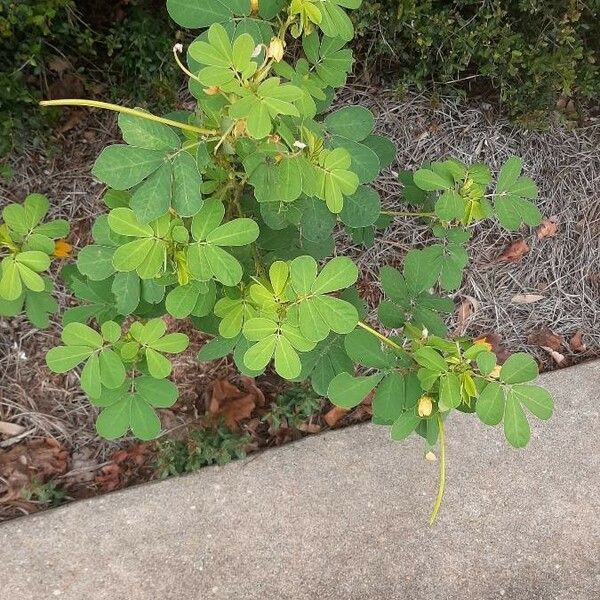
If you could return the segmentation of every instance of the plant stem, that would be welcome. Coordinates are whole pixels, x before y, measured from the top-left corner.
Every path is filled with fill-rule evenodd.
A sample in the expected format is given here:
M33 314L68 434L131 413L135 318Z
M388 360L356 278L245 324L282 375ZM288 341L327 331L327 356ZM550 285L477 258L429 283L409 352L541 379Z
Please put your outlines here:
M387 345L392 348L400 351L405 352L403 348L398 344L384 335L374 329L365 323L359 320L358 326L365 330L374 336Z
M62 99L60 100L47 100L39 102L40 106L81 106L104 109L131 115L164 124L184 130L195 132L201 135L210 136L220 133L215 130L206 129L157 116L143 111L105 102L83 99Z
M439 430L439 446L440 450L439 463L439 470L438 491L436 500L430 516L429 523L430 527L435 522L442 503L445 487L445 436L444 423L440 413L437 413L437 418Z
M179 57L179 52L182 51L182 46L175 44L173 48L173 52L174 58L181 71L185 74L190 78L200 83L201 83L197 76L192 73L184 66Z
M399 217L434 217L436 213L430 212L419 212L397 211L381 211L381 215L382 214Z

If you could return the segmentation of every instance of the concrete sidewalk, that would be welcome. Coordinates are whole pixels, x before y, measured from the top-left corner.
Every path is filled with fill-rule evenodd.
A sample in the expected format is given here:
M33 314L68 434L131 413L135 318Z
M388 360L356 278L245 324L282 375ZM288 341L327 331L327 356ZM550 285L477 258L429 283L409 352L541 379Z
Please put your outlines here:
M0 525L0 599L5 600L71 599L156 600L172 599L415 600L427 599L596 600L600 597L600 363L596 362L543 376L542 380L556 398L555 417L548 423L535 422L530 447L520 452L507 447L500 430L492 430L459 413L448 422L448 486L439 521L431 530L425 523L435 494L437 465L423 460L421 443L415 439L403 444L390 442L385 428L364 425L318 436L220 468L209 468L190 476L135 488Z

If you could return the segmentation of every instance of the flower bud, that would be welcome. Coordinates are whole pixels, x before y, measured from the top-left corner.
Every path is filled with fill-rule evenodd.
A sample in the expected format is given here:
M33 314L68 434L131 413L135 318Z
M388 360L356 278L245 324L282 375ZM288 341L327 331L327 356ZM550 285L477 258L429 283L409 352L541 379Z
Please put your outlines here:
M493 370L489 373L489 377L493 378L494 379L498 379L500 375L501 370L501 366L500 365L496 365Z
M432 414L433 406L432 398L426 395L424 395L419 399L418 406L418 415L421 417L428 417Z
M60 258L67 258L71 256L72 250L72 245L65 240L60 239L55 242L54 254L55 257Z
M284 49L283 44L280 38L274 37L271 41L268 47L267 51L267 55L269 58L273 58L276 62L280 62L283 58L284 54Z
M203 90L207 95L212 96L217 94L221 91L220 90L219 86L215 86L213 85Z
M259 0L250 0L250 6L252 15L253 14L257 14L259 9Z

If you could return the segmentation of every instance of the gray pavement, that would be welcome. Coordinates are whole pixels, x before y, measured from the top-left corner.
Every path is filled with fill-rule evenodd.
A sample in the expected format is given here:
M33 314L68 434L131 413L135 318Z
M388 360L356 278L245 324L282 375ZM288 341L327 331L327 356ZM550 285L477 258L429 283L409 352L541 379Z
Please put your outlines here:
M438 524L430 529L426 523L435 492L437 465L424 460L418 439L401 444L389 441L386 428L363 425L317 436L220 468L209 468L189 476L134 488L0 525L0 599L9 600L58 598L78 600L213 599L367 600L420 599L600 600L600 361L542 376L542 383L555 394L556 412L551 422L534 424L530 446L521 452L508 448L500 432L458 413L448 421L448 487Z

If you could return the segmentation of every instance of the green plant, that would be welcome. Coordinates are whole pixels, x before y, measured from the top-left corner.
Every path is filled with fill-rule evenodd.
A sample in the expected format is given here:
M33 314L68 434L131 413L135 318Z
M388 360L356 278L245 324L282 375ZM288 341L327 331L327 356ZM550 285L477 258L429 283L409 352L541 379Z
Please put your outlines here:
M33 480L23 491L21 496L28 501L33 501L44 505L48 505L54 507L58 506L63 503L67 495L66 491L59 489L56 481L50 480L45 483Z
M159 477L163 478L195 471L202 467L216 464L221 466L226 464L235 458L240 459L246 456L246 448L250 440L249 436L245 434L239 434L231 431L223 424L222 424L192 432L185 441L177 440L166 440L158 444L156 469Z
M477 222L493 218L509 229L540 223L540 214L530 200L538 192L532 180L522 174L521 160L513 156L501 169L494 189L490 170L483 164L466 165L452 159L433 163L413 174L402 173L407 202L421 204L419 212L381 211L381 199L369 183L394 160L395 149L389 140L373 134L374 116L360 105L329 110L335 87L343 85L352 65L352 52L344 46L353 36L353 26L342 7L357 8L361 0L276 0L213 2L202 0L168 0L169 13L183 26L207 28L189 47L187 73L198 110L161 117L139 110L86 100L49 101L43 105L79 104L117 110L124 143L105 148L94 165L94 174L110 187L104 199L110 210L93 224L94 244L80 251L76 268L65 271L66 284L86 304L66 312L63 345L47 353L50 369L62 373L83 363L82 384L93 403L104 408L97 422L98 432L113 439L129 429L144 440L157 436L161 425L152 408L170 406L177 397L176 387L166 379L171 367L163 352L181 352L187 345L186 335L165 333L164 313L179 320L190 316L197 327L215 336L197 355L201 361L232 354L241 372L255 377L271 365L282 378L295 381L309 380L315 392L348 409L358 404L374 389L374 421L391 426L392 437L400 441L416 430L431 445L440 444L440 486L431 521L439 509L445 484L444 422L452 410L475 413L486 424L503 424L508 442L517 448L527 444L530 428L522 406L541 419L550 417L553 401L543 389L529 384L537 375L537 364L527 355L515 354L501 368L486 341L449 337L441 315L454 309L449 295L459 287L468 258L466 245ZM430 222L435 243L406 253L402 272L384 266L380 276L386 298L377 311L382 326L393 331L390 335L363 321L365 309L354 287L360 273L352 259L336 254L333 230L340 226L366 245L373 242L375 228L385 226L386 219L410 216ZM294 65L283 60L289 37L298 38L303 52ZM116 320L132 322L125 336ZM95 319L101 333L84 324Z
M293 385L277 396L271 404L267 413L263 416L262 420L266 422L274 429L278 429L283 423L292 428L296 428L303 424L312 416L319 413L322 407L323 401L321 397L311 388L300 385Z
M398 81L401 87L414 86L422 90L426 86L467 88L477 93L488 94L491 89L509 115L528 124L540 125L546 123L561 94L579 100L594 100L600 93L600 2L593 0L583 3L576 0L435 0L366 0L354 18L359 38L357 44L367 71L385 72Z

